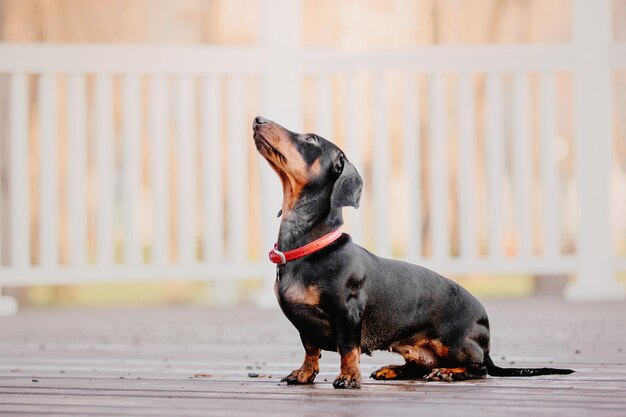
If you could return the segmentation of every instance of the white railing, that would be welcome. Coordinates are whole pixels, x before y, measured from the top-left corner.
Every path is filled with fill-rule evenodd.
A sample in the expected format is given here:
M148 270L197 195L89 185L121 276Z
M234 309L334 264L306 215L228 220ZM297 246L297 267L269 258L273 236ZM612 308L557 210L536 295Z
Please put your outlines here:
M106 45L0 45L0 75L6 82L7 130L0 174L5 183L0 199L0 239L0 286L164 279L225 280L264 276L269 288L273 276L264 256L277 231L275 213L280 204L279 182L255 153L249 131L252 116L258 112L301 131L307 116L302 90L307 82L313 82L313 117L308 127L340 143L366 180L362 210L347 213L347 228L355 240L382 255L407 259L449 274L578 274L578 281L568 294L573 298L622 296L614 280L616 270L626 270L626 262L611 255L606 164L610 164L610 82L613 69L626 69L626 50L620 45L609 55L607 37L586 38L608 11L594 3L591 14L577 21L573 45L450 47L421 48L409 51L353 53L297 48L297 25L273 24L273 19L297 23L298 3L286 0L268 3L281 9L281 15L264 9L268 30L261 46L251 48L110 46ZM571 130L573 138L567 143L576 175L560 175L560 162L553 157L556 140ZM571 90L575 105L570 119L558 117L565 110L556 93L559 76ZM575 0L577 14L590 3ZM448 146L456 146L453 165ZM563 220L578 213L578 223ZM562 120L573 120L572 126L562 126Z
M557 110L555 74L571 72L573 54L570 48L548 46L544 47L515 47L437 48L413 51L403 63L399 53L366 53L345 56L317 51L304 56L306 72L315 79L316 103L313 130L332 137L333 124L345 122L334 117L330 89L331 77L338 79L344 91L333 91L345 97L346 148L348 156L369 178L361 211L353 214L352 232L356 239L384 256L397 256L454 274L489 273L528 273L540 275L575 273L576 261L573 253L562 250L559 192L563 189L558 177L558 162L553 157L554 142L557 137ZM531 157L531 104L540 110L539 158L542 195L539 204L542 250L536 250L531 238L533 213L531 209L534 174ZM402 158L395 166L395 179L405 179L408 197L404 207L391 206L393 186L390 147L391 136L388 107L393 98L401 112L402 133L397 136L401 144ZM370 79L373 120L365 119L366 109L359 110L355 80L360 76ZM516 240L513 252L505 253L504 189L510 189L514 220L509 233ZM482 157L477 159L476 101L484 102ZM390 223L400 212L406 224L402 248L394 251L400 239L394 235ZM448 141L451 137L458 148L458 167L454 181L450 176ZM480 202L487 206L482 214L489 217L484 239L476 228ZM385 82L392 74L400 79L396 98L385 90ZM371 153L368 158L363 154L364 130L372 130ZM531 103L530 75L538 79L538 97ZM449 214L452 203L458 206L458 230L454 232L450 229L455 217ZM419 77L427 97L426 105L420 109ZM480 197L474 190L481 180L486 183L485 197ZM447 120L449 103L456 109L456 120ZM422 141L427 143L430 151L423 159L420 155ZM429 195L424 197L420 185L428 181ZM431 161L428 172L423 173L421 166L423 160ZM486 84L481 98L477 93L479 80ZM505 90L511 104L509 113L504 103ZM513 156L505 168L506 151ZM485 171L484 177L477 181L477 171ZM319 62L330 62L323 70ZM422 221L424 209L429 221ZM448 89L450 80L456 85ZM425 256L425 242L429 248Z
M214 76L196 78L184 73L174 76L125 74L121 75L71 73L62 84L58 75L36 74L31 85L27 74L10 74L8 192L4 197L7 201L10 229L3 240L9 250L8 262L2 268L2 284L7 285L83 282L92 280L173 278L180 275L192 278L225 278L259 272L247 259L247 194L248 116L242 100L246 92L241 77L231 77L226 83ZM228 111L221 110L222 87L226 87L224 98L229 101ZM227 124L229 141L222 141L221 123ZM57 134L60 122L67 125L65 139ZM229 159L222 163L222 145L229 147ZM114 105L114 91L119 93L121 106ZM236 192L223 193L223 181ZM67 161L66 169L59 169L59 160ZM67 97L66 106L60 106L60 96ZM228 213L225 217L221 203L225 200ZM204 222L201 234L198 226L201 218ZM37 121L28 123L30 112ZM66 120L57 117L61 112L66 114ZM203 247L202 256L197 255L199 246ZM28 100L36 90L36 100ZM32 166L34 156L39 163ZM37 171L39 176L28 180Z

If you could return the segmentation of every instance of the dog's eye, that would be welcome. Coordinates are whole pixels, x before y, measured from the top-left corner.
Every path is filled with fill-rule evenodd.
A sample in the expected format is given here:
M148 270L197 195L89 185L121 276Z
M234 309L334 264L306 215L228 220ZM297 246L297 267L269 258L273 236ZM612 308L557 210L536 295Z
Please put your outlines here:
M306 138L305 136L305 141L311 143L313 143L317 141L317 138L314 136L307 136Z

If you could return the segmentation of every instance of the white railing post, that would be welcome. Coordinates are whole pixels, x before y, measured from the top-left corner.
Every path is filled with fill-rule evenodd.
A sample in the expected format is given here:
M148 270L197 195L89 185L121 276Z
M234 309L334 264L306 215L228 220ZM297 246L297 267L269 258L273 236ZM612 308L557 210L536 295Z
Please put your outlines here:
M609 211L609 176L613 127L612 75L610 57L610 50L612 41L611 0L573 0L573 45L575 57L574 68L574 129L576 180L578 191L579 221L577 235L578 272L576 281L566 288L565 295L569 300L587 300L624 298L624 288L615 281L614 257L611 242Z
M10 219L9 240L9 265L13 271L23 272L30 264L30 232L28 212L27 170L28 158L28 123L29 89L27 75L19 72L10 76L9 99L9 134L10 148L9 159L10 163L9 176L10 180L8 196ZM17 302L13 297L2 296L0 284L0 315L11 315L17 313ZM3 273L1 264L0 266L0 274ZM0 283L3 281L0 275Z
M262 108L265 116L280 123L289 129L295 131L302 131L301 98L301 60L299 54L300 43L301 0L262 0L261 5L261 22L263 36L261 40L264 60L262 95ZM263 247L261 256L263 280L263 287L257 299L257 304L264 307L272 307L277 306L273 290L275 275L275 267L267 261L266 253L276 240L279 224L276 218L276 214L280 208L282 199L279 180L266 163L261 160L262 232L262 241Z
M3 316L13 315L17 313L18 307L17 301L15 298L8 296L1 296L2 287L0 287L0 317Z

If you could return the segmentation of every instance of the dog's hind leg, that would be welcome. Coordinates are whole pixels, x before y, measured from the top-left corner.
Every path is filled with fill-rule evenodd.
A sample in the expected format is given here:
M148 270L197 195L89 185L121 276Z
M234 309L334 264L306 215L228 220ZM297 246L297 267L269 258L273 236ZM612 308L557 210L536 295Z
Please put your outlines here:
M406 362L406 365L391 365L383 367L371 374L372 378L379 380L410 379L418 379L423 377L428 374L439 362L437 354L425 343L414 343L409 343L395 344L391 346L391 350L402 355Z
M429 373L429 370L412 362L408 362L403 365L391 365L383 367L372 373L370 377L377 380L401 380L418 379L423 377Z
M483 379L487 378L487 367L480 365L470 365L453 368L437 368L432 370L428 375L424 376L424 380L429 381L440 381L447 382L468 380Z

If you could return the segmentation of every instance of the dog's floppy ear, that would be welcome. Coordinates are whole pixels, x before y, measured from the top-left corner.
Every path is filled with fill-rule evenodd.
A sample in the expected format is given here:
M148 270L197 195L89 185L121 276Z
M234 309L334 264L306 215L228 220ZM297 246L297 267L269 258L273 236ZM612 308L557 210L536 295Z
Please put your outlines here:
M362 179L353 164L348 161L343 154L340 154L336 160L337 169L342 171L336 180L333 187L330 200L332 208L337 209L346 206L359 207L360 199L362 191L363 183Z

